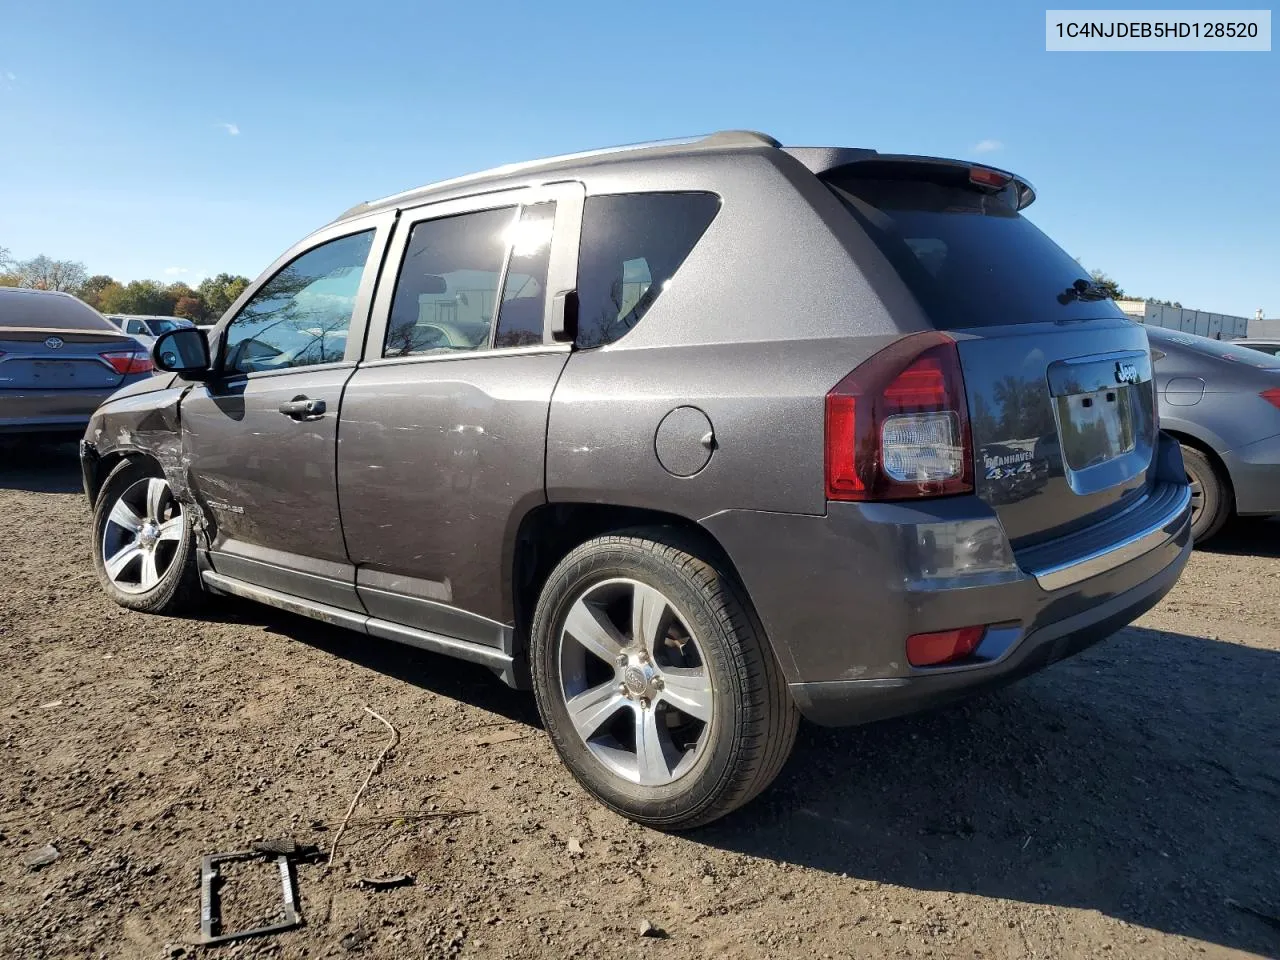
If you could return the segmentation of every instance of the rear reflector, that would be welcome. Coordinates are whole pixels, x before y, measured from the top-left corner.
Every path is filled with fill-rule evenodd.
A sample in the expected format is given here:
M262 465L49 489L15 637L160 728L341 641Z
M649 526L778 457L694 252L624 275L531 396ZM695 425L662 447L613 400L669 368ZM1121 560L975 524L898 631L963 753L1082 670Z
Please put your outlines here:
M142 352L124 351L122 352L106 352L99 354L100 358L119 374L128 375L152 372L154 368L153 363L149 355Z
M986 630L986 626L972 626L950 630L912 635L907 640L907 656L910 664L917 667L935 665L961 660L971 655L978 646Z
M1274 406L1280 409L1280 388L1270 388L1261 392L1261 396Z
M935 331L907 336L871 357L828 392L826 403L826 493L828 500L884 500L918 498L972 492L972 444L964 386L956 344L949 336Z

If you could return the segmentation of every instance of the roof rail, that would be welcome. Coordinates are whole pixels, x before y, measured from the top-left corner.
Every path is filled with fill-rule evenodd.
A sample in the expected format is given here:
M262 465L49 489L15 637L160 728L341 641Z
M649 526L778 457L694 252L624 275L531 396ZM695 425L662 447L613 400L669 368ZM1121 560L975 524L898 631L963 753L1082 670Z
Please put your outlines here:
M388 196L357 204L342 213L336 220L341 220L376 206L382 206L429 189L445 188L514 174L541 166L577 160L584 160L632 151L665 147L702 145L732 147L767 146L777 148L782 145L779 141L763 133L745 130L727 130L705 135L628 144L512 163L416 187Z
M777 148L782 146L781 142L771 136L757 131L747 130L727 130L715 132L702 138L697 142L707 145L742 146L766 146Z

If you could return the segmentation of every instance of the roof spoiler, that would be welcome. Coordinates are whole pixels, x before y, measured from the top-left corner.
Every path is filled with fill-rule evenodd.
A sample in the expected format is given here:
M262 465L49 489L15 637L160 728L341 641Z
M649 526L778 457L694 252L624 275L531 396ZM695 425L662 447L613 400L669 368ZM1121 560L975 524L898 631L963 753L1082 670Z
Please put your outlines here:
M1036 191L1029 181L1008 171L986 165L951 159L912 155L882 154L872 149L831 147L783 147L783 151L792 156L817 176L825 178L841 172L854 172L857 165L873 163L886 166L918 166L922 169L928 167L942 167L957 170L967 170L971 181L982 186L992 186L1002 179L1005 184L1012 182L1016 187L1018 199L1017 210L1026 209L1036 198Z

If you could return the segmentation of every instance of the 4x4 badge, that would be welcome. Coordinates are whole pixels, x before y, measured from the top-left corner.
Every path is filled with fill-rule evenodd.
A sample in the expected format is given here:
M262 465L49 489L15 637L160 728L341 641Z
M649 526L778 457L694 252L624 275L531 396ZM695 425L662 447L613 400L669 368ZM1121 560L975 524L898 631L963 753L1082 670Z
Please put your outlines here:
M1140 375L1137 367L1133 362L1116 362L1115 378L1117 383L1124 384L1137 384L1140 380Z

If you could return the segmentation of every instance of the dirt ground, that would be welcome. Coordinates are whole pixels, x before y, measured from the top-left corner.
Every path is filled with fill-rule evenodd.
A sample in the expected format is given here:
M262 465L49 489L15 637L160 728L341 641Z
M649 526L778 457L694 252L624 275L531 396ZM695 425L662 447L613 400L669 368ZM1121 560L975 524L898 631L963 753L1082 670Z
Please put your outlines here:
M793 758L773 788L743 811L693 835L667 836L629 824L592 802L562 769L539 728L531 697L507 690L485 670L237 601L218 600L199 621L127 613L106 601L91 572L74 450L46 450L39 466L18 468L11 450L0 450L0 955L6 957L815 957L1280 956L1280 523L1240 523L1211 550L1196 553L1176 590L1144 619L1089 652L989 697L941 712L847 731L803 727ZM297 868L304 928L224 948L199 948L198 858L282 835L329 848L348 804L388 737L365 703L400 729L400 745L364 794L331 873L314 864ZM270 917L271 867L232 867L224 898L232 924ZM381 891L359 886L359 877L414 874L414 885ZM37 870L24 858L50 842L60 856ZM666 935L640 937L644 920Z

